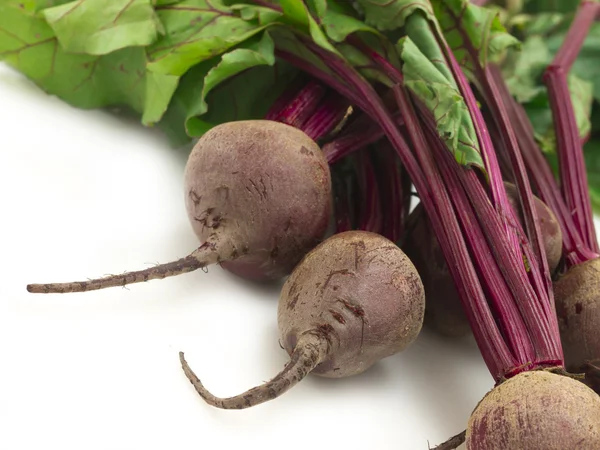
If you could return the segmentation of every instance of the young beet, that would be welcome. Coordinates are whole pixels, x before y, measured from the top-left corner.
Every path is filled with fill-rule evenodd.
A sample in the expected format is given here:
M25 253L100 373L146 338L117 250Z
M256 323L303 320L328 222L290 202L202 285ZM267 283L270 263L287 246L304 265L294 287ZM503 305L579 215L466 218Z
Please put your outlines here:
M477 406L469 419L466 435L466 449L471 450L530 450L534 449L553 450L581 449L590 450L600 448L600 396L580 382L568 377L543 371L530 371L514 376L496 387L485 396Z
M566 368L572 372L585 372L589 362L600 363L600 259L596 258L571 267L567 272L554 283L554 288L556 307L565 359Z
M470 334L470 327L441 250L422 207L418 205L413 212L407 226L408 234L404 241L403 249L415 265L424 283L427 301L425 316L425 325L445 336L458 337ZM548 262L550 268L553 272L560 262L562 250L562 233L553 213L541 200L535 198L536 207L538 214ZM511 205L518 210L518 198L516 186L505 182L506 191Z
M193 271L218 262L227 270L245 278L256 280L269 280L288 275L304 254L322 240L327 228L331 210L331 179L328 165L318 145L304 133L290 126L271 121L258 120L231 122L216 126L202 136L191 152L185 170L185 200L188 217L198 238L203 244L188 256L178 260L143 270L86 281L66 283L27 285L28 291L36 293L63 293L88 291L163 278Z
M280 341L290 356L290 361L275 378L238 396L227 398L217 398L204 387L180 353L183 370L202 398L211 405L226 409L241 409L250 407L278 397L300 381L311 372L321 376L336 378L359 374L381 359L401 351L414 341L422 327L425 300L423 286L416 270L406 255L392 242L378 234L362 231L349 231L334 235L309 252L294 270L283 287L278 305L278 318Z

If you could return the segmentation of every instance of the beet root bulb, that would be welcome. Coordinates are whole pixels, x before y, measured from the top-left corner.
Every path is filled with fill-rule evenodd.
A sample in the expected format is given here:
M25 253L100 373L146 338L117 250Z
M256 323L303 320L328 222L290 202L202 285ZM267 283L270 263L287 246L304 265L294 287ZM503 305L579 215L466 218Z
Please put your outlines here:
M327 229L331 213L331 178L328 164L318 145L303 132L290 126L271 121L243 121L229 123L213 128L202 137L202 144L191 153L185 170L186 207L193 229L201 242L208 240L215 234L224 236L232 249L231 254L221 254L222 267L231 272L249 279L262 280L278 279L289 274L304 255L322 240Z
M560 450L573 449L590 450L600 448L600 398L597 394L582 383L571 378L544 371L534 371L519 374L497 386L484 397L475 409L468 422L466 437L466 450Z
M566 368L572 372L587 372L588 361L600 361L600 259L596 258L572 267L554 283L555 302Z
M270 381L235 397L217 398L207 390L181 356L182 366L186 375L201 396L211 405L226 409L243 409L277 397L288 390L310 373L336 378L359 374L381 359L402 351L415 340L421 329L424 315L424 289L416 270L406 255L392 242L378 234L361 231L349 231L332 236L306 255L285 282L278 305L278 318L280 341L290 356L290 361L280 373Z
M88 291L164 278L196 270L218 262L227 270L246 278L256 280L273 280L289 274L300 259L324 238L331 213L331 180L328 164L318 145L303 132L285 124L264 120L230 122L216 126L203 135L190 153L185 170L185 202L188 216L194 231L203 244L188 256L179 260L138 271L80 282L27 285L28 291L36 293L63 293Z

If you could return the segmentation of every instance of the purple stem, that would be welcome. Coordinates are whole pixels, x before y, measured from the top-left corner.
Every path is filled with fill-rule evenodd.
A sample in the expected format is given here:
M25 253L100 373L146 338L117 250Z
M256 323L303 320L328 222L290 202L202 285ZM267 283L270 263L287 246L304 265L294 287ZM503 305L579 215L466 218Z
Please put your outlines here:
M547 87L554 121L555 134L557 138L557 150L563 198L572 214L575 223L586 246L595 252L599 251L591 207L583 149L578 130L570 94L568 87L566 74L559 67L549 67L545 75L544 80Z
M334 163L346 156L367 146L375 143L385 137L385 134L379 125L366 115L363 115L346 127L343 132L332 141L323 145L322 149L327 159L330 164ZM403 122L399 114L395 114L395 120L398 126L402 126Z
M508 200L501 171L495 154L495 150L491 141L488 130L474 95L465 76L459 66L452 51L446 46L444 50L448 56L449 64L451 70L457 83L459 90L463 96L472 119L479 144L482 158L487 172L490 185L492 201L504 224L505 234L513 248L520 249L520 242L514 230L518 221Z
M281 95L274 102L265 116L265 119L274 121L278 119L286 107L293 101L307 84L307 78L303 75L298 77L297 77L289 84Z
M479 221L480 226L495 257L498 272L502 273L512 292L512 297L504 297L500 300L517 306L520 312L520 316L527 327L512 329L517 334L513 336L507 334L506 338L517 343L525 340L525 336L529 335L536 352L536 360L528 359L506 372L507 375L516 375L526 361L532 362L537 366L545 366L562 360L562 352L547 316L554 313L544 308L545 303L539 301L521 265L513 263L521 259L520 249L516 249L506 241L504 228L500 218L491 203L476 174L473 170L461 170L458 165L455 169L475 210L477 217L486 218ZM431 136L436 136L435 125L425 115L423 118L425 126ZM442 156L450 157L449 152L443 147L444 152L439 151L443 145L440 140L437 144L438 159ZM507 306L503 306L501 311L497 305L495 309L501 313L506 310ZM504 320L501 315L496 315L497 320ZM472 233L471 229L466 229L465 234ZM531 259L531 254L527 254Z
M515 184L514 176L507 149L502 139L499 131L490 114L484 114L486 124L488 124L488 130L495 149L498 161L502 174L503 180L512 184ZM518 133L515 131L518 140L519 138Z
M448 186L444 185L438 168L420 127L415 110L410 103L406 92L397 86L396 91L400 110L405 120L407 131L412 140L421 164L426 170L425 174L431 187L429 192L413 179L433 228L455 283L475 338L484 360L494 379L498 380L514 367L519 365L511 353L493 317L465 242L463 233L456 219L456 211L452 206L451 199L457 194ZM439 208L439 214L434 208ZM429 202L433 203L428 209Z
M504 141L518 187L523 186L520 192L530 197L531 220L533 221L533 242L537 241L537 245L529 245L514 211L508 200L494 150L481 112L476 104L474 95L452 52L447 48L451 67L473 117L475 126L490 179L493 179L492 173L496 174L496 183L492 182L492 194L496 190L496 207L504 223L505 233L509 236L514 253L497 256L502 267L508 265L510 269L515 269L509 279L520 281L513 288L514 295L532 338L538 357L542 362L562 359L562 350L559 339L558 326L555 316L550 274L532 193L524 163L504 105L490 74L486 73L484 84L491 92L491 98L495 100L491 108L497 112L503 135L509 137ZM520 254L522 249L529 264L528 270L522 265L511 264ZM481 225L485 227L491 225L487 220ZM523 198L522 203L526 205L527 201Z
M527 273L523 272L517 264L502 265L501 261L510 258L518 260L519 255L515 254L512 249L501 240L493 239L492 235L501 236L503 229L484 191L473 188L477 179L474 172L460 172L461 181L467 190L469 197L480 217L485 218L480 220L480 224L489 240L501 244L497 246L491 245L501 270L507 279L513 292L521 291L525 285L528 296L514 296L536 352L536 359L534 363L538 366L551 366L562 365L563 355L557 328L555 329L552 318L555 318L555 311L548 308L548 303L538 300L527 277ZM515 284L511 284L512 280L517 280ZM535 270L532 266L530 272ZM532 258L526 252L527 257Z
M299 128L315 141L319 140L330 134L340 123L346 115L350 105L344 98L334 91L329 91L312 115L300 124Z
M480 65L479 53L473 46L468 36L462 27L458 26L457 30L461 34L465 48L469 54L474 67L477 78L482 87L487 106L494 117L510 159L521 204L524 222L532 253L537 260L537 264L531 267L539 266L542 271L530 270L531 281L539 299L543 302L549 303L549 307L554 308L554 301L552 291L552 284L539 224L532 191L514 131L509 120L505 105L500 101L498 91L488 70ZM455 21L460 25L458 17L454 16L452 12L448 10L449 14L453 15ZM447 51L451 54L450 49L446 46ZM514 216L511 208L509 213ZM526 248L527 242L522 242ZM530 265L534 264L530 261Z
M453 277L456 281L459 294L469 304L467 309L473 333L489 370L496 379L517 365L501 335L492 315L472 261L450 200L449 192L441 179L439 170L427 145L414 110L405 91L398 86L394 89L401 114L404 118L407 130L413 141L415 151L413 155L386 108L372 86L342 60L312 43L307 43L307 47L323 60L327 61L330 67L350 85L354 88L359 96L369 101L369 109L364 111L379 122L412 178L437 237Z
M280 49L276 49L276 56L280 57L313 77L320 80L334 90L351 101L351 103L364 110L369 108L365 100L338 78L320 70L319 69L295 54Z
M594 224L582 143L578 130L572 101L569 90L566 76L579 53L586 37L600 9L600 3L589 1L582 1L565 39L553 61L548 67L544 75L544 82L547 87L553 117L559 163L562 193L568 207L572 212L574 221L586 246L596 253L600 252Z
M343 173L339 175L335 174L333 178L334 184L334 190L335 200L334 198L336 229L336 233L352 230L353 229L351 208L348 181Z
M592 25L596 19L600 8L600 4L594 0L583 0L580 4L577 12L563 43L555 56L553 61L549 67L555 66L562 69L565 73L569 72L579 53Z
M359 229L376 233L381 234L382 231L383 219L380 194L374 167L369 154L368 149L364 149L356 155L355 162L355 166L357 174L359 190Z
M445 47L458 82L471 109L476 127L487 165L495 174L501 184L496 190L499 195L503 194L507 204L502 219L505 224L504 231L494 230L496 234L490 243L502 265L508 265L511 269L503 272L512 290L515 300L509 297L502 300L510 302L516 301L527 325L532 328L529 331L538 356L537 360L544 364L548 361L562 361L562 355L555 316L548 317L550 309L549 305L553 304L553 300L548 300L548 292L551 282L548 275L546 284L541 277L535 259L530 262L530 271L535 291L530 285L524 265L513 264L521 258L519 246L522 246L529 258L534 258L525 238L520 239L506 223L506 217L513 226L518 223L513 210L508 203L496 158L480 112L478 107L473 108L474 102L474 96L455 60L451 51L440 36L441 43ZM384 71L393 81L400 81L403 77L395 68L388 63L381 64L383 58L370 50L369 55ZM520 334L523 330L517 330L515 336L506 336L511 343L514 350L515 344L524 340L525 336ZM512 237L512 251L498 252L497 247L503 248L507 234ZM436 126L430 115L425 114L431 118L428 125ZM499 219L493 210L489 214L495 219ZM525 178L526 187L533 199L527 180ZM534 226L537 225L534 212ZM470 184L469 193L474 189ZM544 257L542 263L548 265ZM488 226L487 222L481 226ZM482 210L475 208L478 212Z
M376 151L372 151L372 156L379 158L379 174L378 178L381 186L381 198L383 206L383 217L384 221L382 234L386 237L394 242L398 242L402 236L404 224L406 217L403 206L405 202L403 197L407 195L410 201L410 182L407 191L403 191L403 177L408 175L402 172L402 167L395 152L386 139L378 145Z
M479 53L473 46L468 36L460 24L459 19L448 10L458 25L457 29L464 41L463 46L467 51L473 64L478 81L482 88L486 103L496 122L508 153L513 170L529 241L523 237L521 247L529 265L529 270L525 273L525 268L519 265L516 276L529 275L529 283L520 283L512 287L517 302L527 324L539 359L562 360L562 350L556 315L554 311L554 300L551 279L532 191L518 143L509 119L507 109L503 102L498 89L490 72L480 64ZM531 286L536 294L531 298L527 292ZM537 306L541 306L542 316L538 316ZM515 289L519 289L524 295L516 295ZM452 61L453 56L449 48L445 45ZM518 221L516 231L520 232ZM510 213L514 218L514 213L511 208ZM443 36L437 37L442 42Z
M397 101L414 144L415 156L411 151L390 114L371 85L343 60L308 41L305 45L344 81L340 83L337 79L323 73L310 64L294 55L284 52L280 53L281 57L292 56L287 60L303 70L308 69L312 75L325 81L333 81L330 87L337 89L340 84L345 92L338 91L354 104L378 121L395 149L415 184L444 254L460 295L468 305L466 309L474 335L484 359L491 373L497 380L516 366L516 362L503 339L486 301L485 296L469 253L446 187L442 182L437 165L426 143L412 107L405 92L397 87Z
M400 173L401 181L401 186L402 204L401 211L401 226L400 239L404 232L405 226L410 214L412 199L412 188L413 184L410 176L405 166L401 165Z
M301 128L301 126L309 117L313 115L322 99L324 98L327 91L325 87L312 79L299 92L274 119L281 122L297 128Z
M473 190L479 187L483 193L483 188L477 178L461 186L457 176L458 173L467 170L457 165L437 135L430 132L428 141L440 164L442 176L452 195L451 197L469 247L481 276L487 298L493 310L501 331L516 361L515 367L528 369L535 356L535 352L524 322L512 298L512 294L504 279L497 275L503 271L499 265L499 258L495 258L488 245L481 225L472 219L478 216L466 196L465 190ZM492 211L491 216L497 216ZM483 223L488 220L487 216Z
M514 129L530 179L540 198L554 213L561 229L563 238L563 248L566 260L569 267L600 256L584 245L580 234L564 201L551 169L535 140L534 130L524 109L511 95L498 66L491 64L487 67L493 79L500 96L508 107L510 121Z
M534 363L539 366L562 364L562 349L558 335L558 329L554 328L552 318L556 316L554 310L549 308L547 302L540 301L528 278L528 273L522 270L521 266L517 264L506 264L501 262L509 259L518 260L522 256L500 239L494 239L493 236L502 237L503 227L490 204L486 194L483 190L475 188L477 179L474 172L467 173L460 173L461 181L468 188L467 192L471 201L481 217L486 219L480 220L481 227L490 241L490 245L501 270L508 282L536 351L536 359ZM535 262L529 246L523 246L526 258L530 260L530 272L536 272ZM522 295L523 287L526 292Z
M287 124L303 131L315 141L323 137L329 133L338 125L345 115L349 106L346 100L336 92L328 89L311 79L300 88L296 82L276 100L265 117L266 120L272 120Z

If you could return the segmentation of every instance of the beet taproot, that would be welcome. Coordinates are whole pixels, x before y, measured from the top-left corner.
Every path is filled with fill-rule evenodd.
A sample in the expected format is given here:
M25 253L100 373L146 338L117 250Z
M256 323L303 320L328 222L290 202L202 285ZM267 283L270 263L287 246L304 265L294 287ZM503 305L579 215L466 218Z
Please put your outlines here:
M257 120L232 122L216 126L201 137L190 154L185 169L185 202L188 216L194 231L202 245L188 256L176 261L137 271L92 280L68 283L32 284L27 286L28 291L36 293L64 293L88 291L164 278L196 270L218 262L226 270L246 278L256 280L272 280L287 275L304 255L324 238L331 214L331 180L329 167L318 145L303 132L287 125L271 121Z
M226 409L240 409L247 408L278 397L311 373L330 378L348 377L365 371L376 362L403 350L416 339L422 327L425 297L423 285L413 264L397 245L380 235L363 231L347 231L332 236L307 254L284 283L278 306L279 340L290 356L290 360L282 371L270 381L234 397L220 399L209 392L190 368L180 352L180 357L185 374L205 401L214 406Z

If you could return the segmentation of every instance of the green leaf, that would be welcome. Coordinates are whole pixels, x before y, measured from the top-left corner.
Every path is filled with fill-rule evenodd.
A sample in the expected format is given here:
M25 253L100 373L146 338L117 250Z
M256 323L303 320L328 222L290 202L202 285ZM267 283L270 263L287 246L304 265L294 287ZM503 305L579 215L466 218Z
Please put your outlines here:
M322 22L325 32L329 38L336 42L342 42L346 39L348 35L359 32L364 32L371 33L378 36L381 36L377 30L367 25L362 21L351 16L332 10L328 10Z
M186 123L190 115L190 111L197 100L202 94L204 79L212 67L218 63L218 57L205 61L195 66L186 73L181 79L167 110L158 124L158 127L166 134L173 145L180 146L190 141L191 138L186 129Z
M174 5L164 5L155 9L165 29L165 35L148 47L147 52L149 60L148 69L155 72L180 76L196 64L210 59L225 52L236 45L262 31L266 27L257 22L244 20L236 15L236 10L223 4L222 0L185 0Z
M446 79L453 88L458 89L454 76L446 61L446 57L445 53L439 44L432 30L432 25L422 13L418 12L407 18L405 27L408 36L412 41Z
M433 10L429 0L357 0L357 2L364 11L366 23L382 31L388 31L397 29L403 27L407 18L417 10L421 10L429 17L433 17Z
M328 5L327 0L307 0L310 12L315 14L316 18L320 21L324 18L328 10Z
M592 139L585 144L583 148L587 175L588 187L591 199L592 206L596 214L600 214L600 140L596 139ZM555 176L559 177L559 165L557 156L553 153L546 153L546 158L553 170Z
M0 58L21 72L49 94L54 95L74 106L87 109L111 106L125 106L140 114L144 113L148 124L156 121L167 106L169 89L174 89L175 79L149 79L145 69L146 61L144 50L139 47L121 49L106 55L100 56L66 53L59 44L52 30L38 14L33 4L4 3L0 5Z
M4 59L14 64L18 63L24 66L35 64L35 59L29 56L48 46L53 49L56 41L53 32L44 21L36 16L36 4L32 2L22 3L15 1L0 3L0 59Z
M436 122L438 132L458 162L465 165L474 165L484 168L472 120L465 102L458 89L451 70L447 67L445 53L438 43L435 33L441 33L430 2L426 0L357 0L364 11L367 23L381 30L394 30L401 27L405 28L410 37L404 37L398 42L397 49L403 64L402 69L405 85L431 112Z
M527 0L525 3L524 11L531 14L538 14L544 12L571 13L575 11L580 2L576 1L553 0Z
M208 106L205 100L207 95L218 85L228 79L250 68L262 65L272 66L275 62L274 48L274 44L269 34L266 31L260 38L248 41L241 47L224 54L220 62L209 70L204 80L204 85L201 96L200 106L195 112L196 115L202 115L208 110Z
M68 54L61 49L50 27L32 10L22 9L15 5L1 5L0 10L0 58L23 73L48 93L59 97L75 106L85 108L94 108L116 103L127 103L140 112L143 106L143 93L144 85L139 82L144 74L144 55L141 49L126 49L101 58L96 56ZM127 92L120 92L124 85L128 85Z
M536 16L522 27L521 32L528 37L524 40L521 51L510 51L503 68L503 73L512 94L525 108L534 128L536 138L544 152L553 153L556 149L556 137L554 133L551 110L545 87L542 82L542 75L561 45L570 26L571 18L559 13L544 13ZM597 81L600 76L600 71L597 67L597 61L600 56L600 27L594 23L568 78L569 88L574 108L579 134L583 139L591 130L590 116L593 97L599 98L600 90Z
M534 35L545 35L556 30L558 26L565 22L565 18L564 14L548 12L549 13L543 13L533 16L529 16L527 21L524 23L519 25L519 31L526 37Z
M69 3L42 10L43 14L58 39L61 46L66 52L102 55L130 46L145 46L151 44L156 38L161 25L154 13L150 0L77 0Z
M419 49L409 37L401 39L397 46L398 51L403 62L403 72L406 86L414 95L420 99L434 116L439 134L453 154L458 163L465 165L472 165L483 167L482 161L476 136L468 109L460 93L437 68Z
M484 68L489 61L494 61L503 54L505 50L511 47L519 46L519 40L507 33L500 21L496 12L486 8L473 5L467 0L432 0L435 14L443 31L448 44L452 49L457 60L469 77L474 73L476 62ZM474 60L476 54L478 61ZM464 41L466 36L468 42Z
M179 76L167 75L151 72L146 72L146 94L145 103L143 111L142 122L145 125L153 125L161 119L166 110L179 82Z
M278 50L288 53L294 56L300 60L306 61L308 65L330 76L335 79L339 79L335 73L325 64L302 44L291 30L287 28L282 27L280 28L274 28L271 32L274 41L277 42L277 46Z
M593 86L590 82L583 80L574 74L570 74L568 77L568 86L574 109L579 135L583 138L587 136L591 130L591 123L590 118L592 109L593 97Z
M279 61L272 66L258 66L248 71L242 76L233 78L220 86L209 94L207 100L209 107L207 112L203 113L202 105L198 102L193 104L186 123L186 128L189 135L194 136L200 136L213 127L221 123L240 120L262 119L276 99L280 96L296 74L296 70L284 63Z
M545 90L541 82L541 77L548 64L552 61L552 56L544 39L540 36L533 35L524 41L520 51L510 52L509 56L504 65L503 72L504 77L511 93L519 103L525 103L532 100Z
M249 21L258 20L259 25L264 26L277 22L284 14L271 8L253 5L239 4L231 5L231 9L239 12L240 16L243 20Z
M543 90L539 95L524 105L526 111L531 121L535 131L535 136L542 150L549 153L554 153L556 150L556 137L554 131L552 115L546 90ZM576 119L579 134L581 138L587 137L591 130L591 124L590 120L593 97L593 86L588 82L583 80L572 74L568 78L568 83Z
M372 68L372 61L362 52L352 45L344 44L339 44L338 49L345 59L354 67L366 78L380 83L390 88L394 87L394 84L386 75L376 68Z
M292 23L298 26L303 27L308 31L309 23L309 19L310 15L306 6L302 0L280 0L280 5L282 9L284 16Z
M597 214L600 213L600 141L596 140L590 140L584 147L584 153L587 171L588 183L592 204Z
M350 2L346 0L327 0L327 12L333 11L338 13L357 18L361 18L365 16L358 12L356 6L356 2ZM322 15L323 19L326 15Z
M213 127L221 123L237 120L262 119L275 100L289 84L298 71L285 63L277 60L272 66L257 66L246 71L243 75L231 78L213 89L206 97L207 110L201 99L205 81L210 72L219 62L218 57L195 66L183 76L168 109L159 125L175 144L182 144L190 137L200 136Z
M534 131L535 138L541 150L547 153L554 153L556 146L555 136L552 129L552 114L549 105L546 93L544 92L532 101L523 105L528 116Z
M24 6L24 9L31 9L36 11L40 11L44 9L53 7L65 4L70 2L73 0L29 0L25 1L13 0L5 0L5 3L9 3L20 4Z
M419 74L422 78L412 88L421 90L423 96L433 100L424 102L433 113L441 136L446 136L446 143L461 164L470 164L483 165L480 159L479 148L474 125L466 103L461 95L453 74L446 62L445 52L440 46L432 30L432 25L420 11L407 17L405 27L410 41L408 49L404 43L404 50L411 50L411 45L417 46L419 54L413 50L414 56L410 58L410 67L403 67L403 72L411 74L411 79L406 83L413 83L415 74ZM436 106L437 99L442 99L441 104L446 105L446 109ZM429 64L424 64L421 60L423 56L428 60ZM433 99L429 96L428 89L434 94ZM446 115L445 111L452 112ZM419 73L422 69L426 72ZM431 86L425 86L429 82Z
M305 32L307 31L314 42L321 47L337 55L337 51L335 48L329 41L323 31L312 16L303 0L279 0L284 14L284 18L293 23L296 27Z
M352 45L345 43L348 36L355 33L367 46L386 58L394 66L399 67L399 61L393 45L386 36L382 34L376 29L367 25L362 21L350 15L340 12L338 9L330 8L323 19L322 24L326 34L333 41L337 43L337 49L351 65L358 68L362 75L366 78L377 81L391 88L392 84L388 77L379 70L371 68L372 62L365 54Z

